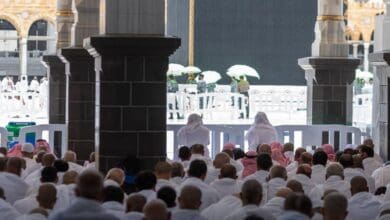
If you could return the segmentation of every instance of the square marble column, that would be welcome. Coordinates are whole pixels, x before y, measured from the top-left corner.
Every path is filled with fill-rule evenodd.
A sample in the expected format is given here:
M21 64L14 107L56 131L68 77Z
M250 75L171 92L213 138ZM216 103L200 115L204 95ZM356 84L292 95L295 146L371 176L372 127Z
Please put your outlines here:
M121 161L129 155L136 156L141 162L141 169L152 168L156 162L166 158L166 73L168 66L168 58L180 45L180 39L176 38L153 35L104 35L85 39L84 46L95 59L96 81L95 122L95 146L98 157L99 169L104 172Z

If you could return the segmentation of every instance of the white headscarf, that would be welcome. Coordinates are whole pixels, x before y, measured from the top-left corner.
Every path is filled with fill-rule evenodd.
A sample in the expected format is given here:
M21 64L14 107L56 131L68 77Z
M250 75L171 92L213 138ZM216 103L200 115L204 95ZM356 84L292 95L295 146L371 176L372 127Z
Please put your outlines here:
M203 122L201 116L197 114L192 114L188 117L187 124L185 127L185 132L188 134L194 133L199 127L203 125Z
M274 141L277 141L277 134L275 129L271 124L268 119L266 114L263 112L258 112L255 118L254 124L252 125L248 131L248 132L245 137L248 142L251 151L252 150L256 150L257 146L264 143L269 144Z

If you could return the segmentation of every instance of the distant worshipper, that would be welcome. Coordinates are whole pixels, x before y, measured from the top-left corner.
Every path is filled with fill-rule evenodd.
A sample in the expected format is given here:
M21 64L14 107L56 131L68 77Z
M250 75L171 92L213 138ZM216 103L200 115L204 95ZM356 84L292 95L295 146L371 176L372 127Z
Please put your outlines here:
M290 162L289 159L284 156L283 152L283 148L282 144L276 141L275 141L270 144L272 153L272 155L271 155L273 160L278 162L279 165L286 167L289 163Z
M375 146L372 139L368 138L369 139L365 139L363 143L363 145L367 146L373 149L374 151L374 158L378 163L383 164L384 162L381 156L375 152Z
M335 163L330 165L326 168L326 174L325 176L326 180L323 184L317 185L313 188L313 190L309 193L309 197L310 197L313 203L321 200L322 196L326 190L334 189L335 190L342 194L347 198L351 197L350 187L350 183L344 180L344 174L342 166L338 164Z
M228 154L221 152L215 156L215 157L213 161L213 166L209 166L206 178L204 182L207 184L209 184L218 179L219 175L220 175L221 169L225 164L230 164L230 158Z
M178 136L178 144L181 146L191 146L195 144L200 144L204 146L204 156L206 157L210 157L209 152L207 147L210 143L210 130L206 127L203 124L202 118L200 115L196 114L191 114L188 118L186 126L183 127L179 129L177 136Z
M104 186L112 186L121 187L123 184L125 180L125 174L123 170L119 168L113 168L108 171L104 181Z
M305 148L297 148L295 151L294 157L294 161L289 164L286 168L287 172L294 172L292 173L296 172L297 166L298 168L300 157L301 159L301 154L307 151L306 150Z
M150 171L140 171L142 172L138 173L135 179L135 184L137 191L137 193L143 195L147 200L149 202L154 199L156 199L156 193L155 188L157 181L157 179L154 173Z
M106 211L106 212L115 216L120 219L124 217L125 213L125 208L123 204L124 202L124 193L122 189L118 187L114 186L105 186L102 193L103 195L102 206Z
M287 181L286 187L290 189L294 192L299 193L304 193L303 187L301 183L296 180L291 180Z
M274 165L270 170L269 179L267 185L266 193L267 199L266 201L268 201L274 197L275 197L277 191L282 188L286 186L287 181L287 173L286 169L282 166L278 165Z
M36 140L35 146L35 150L34 152L35 154L39 152L40 151L44 151L46 153L52 153L49 143L45 140L43 139L40 139Z
M277 218L282 215L284 211L284 207L285 201L289 194L293 193L294 192L290 189L285 187L278 190L275 197L268 201L263 207L264 209L268 210Z
M244 167L243 167L242 163L235 158L234 152L236 149L236 148L235 144L231 143L226 143L225 145L224 143L223 151L221 151L227 153L230 157L230 164L231 164L236 167L237 173L241 173Z
M4 191L0 186L0 215L2 219L14 219L18 218L21 214L9 203L5 200L5 196Z
M155 199L149 202L145 205L143 210L144 214L144 220L169 220L169 213L166 206L164 202L158 199Z
M284 144L283 145L283 150L282 152L285 157L286 158L287 158L289 163L288 165L292 162L294 161L294 144L292 143L286 143Z
M269 144L274 141L278 140L276 131L269 121L266 114L263 112L258 112L255 117L255 121L254 123L249 129L245 137L245 138L248 142L250 151L251 150L256 150L258 146L265 143L265 144Z
M390 174L389 176L390 170L390 164L384 164L383 166L375 170L372 175L372 178L374 178L375 185L375 189L379 188L380 187L387 186L390 182Z
M184 168L188 168L190 162L191 156L191 149L189 147L185 146L181 146L179 149L178 158L179 156L180 161L182 164Z
M315 184L323 184L325 181L325 175L326 171L325 168L327 164L327 154L323 151L316 151L313 155L313 160L312 158L313 166L310 168L312 168L311 179Z
M313 214L312 211L312 205L311 201L306 195L298 193L290 193L287 197L284 204L284 208L285 212L277 219L282 220L288 220L292 219L309 220L311 219Z
M261 204L263 193L262 185L255 180L248 180L243 184L241 192L241 197L243 205L242 207L233 212L224 219L227 220L243 220L249 216L255 216L260 217L264 219L271 220L276 218L269 211L258 206Z
M241 163L242 163L244 167L241 177L241 179L245 179L248 176L254 174L257 170L257 161L256 163L257 154L255 151L249 150L245 155L245 157L241 159Z
M68 162L69 166L69 170L73 170L79 173L80 174L84 169L82 165L77 164L77 156L75 152L71 151L66 151L68 152L65 152L63 160L67 162Z
M382 166L382 164L378 162L378 161L374 159L374 150L370 147L363 145L359 146L360 149L359 152L363 161L363 165L365 173L370 176L372 175L374 171Z
M143 220L144 217L143 210L144 207L147 202L145 197L144 196L140 194L134 193L135 194L131 194L127 199L126 204L126 213L122 219L123 220Z
M249 83L243 75L242 74L239 78L239 81L237 85L237 89L238 93L242 94L243 95L248 98L249 98L249 93L250 85ZM242 114L241 118L249 118L249 102L248 105L246 107L246 114L244 117ZM243 99L239 99L239 105L241 105L241 107L244 103Z
M210 186L216 190L218 192L219 198L222 198L226 196L240 193L241 189L241 182L237 180L237 173L236 169L233 165L229 164L224 164L220 170L220 173L218 179L217 179L210 184Z
M85 169L98 169L96 168L96 164L95 160L96 160L95 152L92 152L89 157L88 161L85 161L84 165Z
M190 162L196 159L204 160L208 167L209 166L213 166L212 161L210 157L205 156L206 149L207 149L204 145L200 144L195 144L191 146L191 155Z
M25 168L22 173L22 177L23 179L30 174L41 167L40 166L33 158L34 156L34 146L30 143L25 143L23 144L22 145L21 151L22 157L22 159L24 159L26 167Z
M119 219L114 216L106 212L101 206L99 202L102 196L103 182L103 178L101 174L96 171L87 170L81 173L78 179L77 184L75 191L76 191L77 197L73 203L67 208L53 213L49 216L48 220L73 220L77 219L90 220L114 220Z
M205 183L204 182L205 179L207 174L207 167L206 163L202 160L195 160L191 162L191 163L187 173L188 177L182 184L179 191L179 195L181 193L181 189L185 186L190 185L198 186L202 193L202 203L200 209L202 210L207 207L214 203L218 202L219 200L218 192L210 186Z
M268 154L264 154L264 153L257 156L256 161L257 171L254 173L246 177L245 177L244 181L251 179L253 179L257 180L260 184L266 183L267 178L269 175L269 169L273 166L271 156Z
M185 174L184 168L182 164L178 162L174 162L171 164L172 168L171 177L170 182L175 185L180 186L184 180Z
M8 152L6 156L9 157L22 157L21 148L22 150L22 144L18 143L19 144L15 144Z
M347 220L361 220L374 219L377 217L381 203L373 194L369 193L369 189L368 186L367 181L364 177L360 176L354 176L350 182L351 184L351 189L352 197L348 201L348 211Z
M69 163L63 160L59 159L58 159L54 161L53 167L55 167L56 168L58 173L57 173L59 181L58 182L62 183L63 176L69 169ZM76 171L75 171L75 172L79 173Z
M330 144L325 144L321 146L321 147L326 154L327 154L328 158L328 160L332 162L335 161L335 157L336 153L335 154L334 147Z
M155 188L156 191L165 186L168 186L174 188L172 189L176 189L178 186L170 181L172 172L172 165L169 163L164 161L160 161L155 165L154 170L155 176L156 174L157 182Z
M323 219L326 220L344 220L346 217L348 213L347 209L348 205L348 200L342 194L338 193L331 193L324 198L323 213Z
M57 201L55 205L54 210L57 210L64 209L70 206L73 201L75 200L76 196L75 192L77 177L78 179L78 173L75 171L68 171L64 173L62 183L58 184L56 188L57 188Z
M312 170L309 164L302 164L298 166L297 173L290 178L296 180L302 184L303 188L305 194L309 194L314 187L315 187L315 183L313 182L311 178Z
M44 167L48 167L53 166L55 160L55 156L53 154L47 153L42 157L41 165L42 167L36 170L24 178L25 182L31 186L39 184L41 175L41 171L42 171Z
M190 219L203 220L207 220L201 216L199 211L201 204L202 192L197 186L189 185L185 185L181 190L181 192L178 198L179 208L173 211L171 219L174 220L185 220Z
M239 194L235 195L228 195L224 197L219 201L218 202L213 204L202 211L201 214L203 217L209 220L218 220L225 219L227 213L232 213L237 210L241 208L242 204L242 200L240 198Z
M164 201L167 206L169 212L171 213L176 207L176 196L177 198L176 190L173 188L168 186L164 186L157 191L157 198L162 200L163 201Z
M22 168L24 164L24 163L23 159L16 157L10 157L12 158L8 158L5 171L0 173L0 187L3 188L6 200L8 202L12 205L13 205L15 201L22 199L26 196L27 191L29 187L27 183L25 183L25 181L21 179Z

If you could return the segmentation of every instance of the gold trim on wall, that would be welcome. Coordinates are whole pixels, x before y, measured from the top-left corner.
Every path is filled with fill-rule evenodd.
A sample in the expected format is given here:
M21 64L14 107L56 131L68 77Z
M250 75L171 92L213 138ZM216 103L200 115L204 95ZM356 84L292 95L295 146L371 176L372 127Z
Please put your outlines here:
M189 27L188 46L188 64L192 66L193 64L194 66L194 54L195 28L195 0L189 0Z
M70 17L74 16L74 15L73 11L63 10L58 10L56 14L57 16Z
M321 16L317 16L317 21L342 21L346 18L342 15L319 15Z

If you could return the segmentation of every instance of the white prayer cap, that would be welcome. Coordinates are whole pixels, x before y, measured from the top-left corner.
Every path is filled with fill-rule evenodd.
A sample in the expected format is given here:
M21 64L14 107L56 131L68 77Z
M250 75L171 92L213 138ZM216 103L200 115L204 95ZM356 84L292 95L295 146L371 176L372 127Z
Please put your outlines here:
M24 143L22 146L21 152L22 150L22 152L33 153L34 151L34 146L30 143Z

